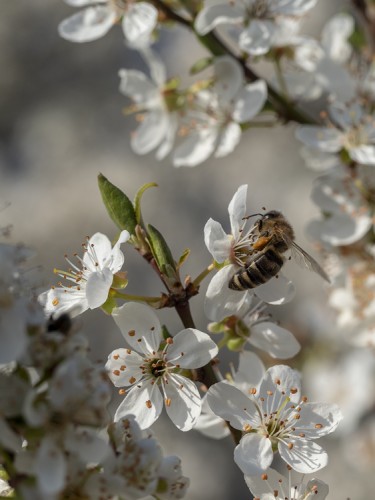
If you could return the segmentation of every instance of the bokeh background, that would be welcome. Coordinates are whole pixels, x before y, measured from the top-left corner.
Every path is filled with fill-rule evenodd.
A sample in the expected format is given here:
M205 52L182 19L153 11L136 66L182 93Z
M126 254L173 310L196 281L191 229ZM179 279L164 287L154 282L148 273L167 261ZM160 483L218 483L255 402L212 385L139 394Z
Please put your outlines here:
M100 231L114 239L116 229L105 212L97 186L97 174L101 172L132 197L142 184L153 181L160 186L144 195L144 218L161 230L177 258L187 246L193 251L185 267L186 274L196 275L211 261L203 241L203 227L209 216L228 225L227 205L240 184L249 183L249 214L263 207L281 209L294 226L299 244L314 255L314 248L305 236L304 226L317 212L309 197L315 174L306 169L299 155L293 125L272 129L250 131L232 156L219 160L213 160L194 168L174 169L169 160L158 163L152 155L140 157L131 152L128 136L136 125L132 117L124 117L121 110L130 103L118 92L118 70L123 67L145 69L138 55L124 46L121 30L115 28L103 39L83 45L68 43L57 36L57 24L74 10L59 0L9 0L2 0L0 22L0 205L11 203L0 213L2 224L12 223L11 242L22 242L35 249L34 267L38 267L37 284L41 291L57 281L51 269L65 267L64 255L79 251L85 236ZM240 472L232 461L232 443L230 439L220 442L211 441L195 432L182 434L164 417L153 427L166 452L182 456L184 474L191 478L188 500L251 499ZM297 285L297 295L292 304L274 309L272 313L308 345L311 352L330 333L333 317L325 308L326 296L319 278L290 264L287 272ZM330 465L317 476L330 483L331 500L368 500L374 496L375 479L367 469L355 469L343 452L343 439L331 438L322 444L330 451ZM172 31L163 30L157 48L163 54L170 76L179 75L188 79L188 69L203 51L185 30L177 28ZM84 314L76 320L90 339L93 357L105 360L109 352L122 344L122 337L111 319L98 310ZM129 273L129 293L158 294L162 286L142 260L126 248L126 268ZM349 0L320 1L306 23L306 33L319 33L329 16L341 10L349 10ZM202 295L191 301L198 328L205 330L207 322L202 313ZM161 311L161 317L173 332L182 327L172 311ZM222 359L223 372L235 356L224 355ZM311 377L319 373L319 364L309 364ZM342 342L337 336L332 345Z

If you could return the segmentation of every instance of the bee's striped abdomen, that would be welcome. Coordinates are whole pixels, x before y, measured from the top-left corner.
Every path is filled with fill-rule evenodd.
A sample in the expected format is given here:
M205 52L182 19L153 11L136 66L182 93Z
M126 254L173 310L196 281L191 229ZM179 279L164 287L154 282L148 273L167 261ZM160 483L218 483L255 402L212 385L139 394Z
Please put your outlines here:
M251 262L249 266L236 272L231 279L229 283L229 288L236 290L242 290L251 289L267 282L279 272L284 262L280 254L271 248L269 248L266 252L262 253Z

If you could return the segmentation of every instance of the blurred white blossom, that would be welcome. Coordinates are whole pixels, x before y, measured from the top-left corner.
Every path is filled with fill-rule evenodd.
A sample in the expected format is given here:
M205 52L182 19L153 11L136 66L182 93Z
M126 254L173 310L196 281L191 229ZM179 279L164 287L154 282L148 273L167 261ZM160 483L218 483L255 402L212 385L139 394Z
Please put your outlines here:
M267 99L267 86L265 81L260 79L253 83L244 85L244 75L242 67L234 59L227 56L215 58L214 67L214 84L212 89L202 90L196 93L184 117L186 124L183 134L188 136L175 149L173 157L173 163L175 167L185 166L192 167L203 162L213 154L217 158L226 156L231 153L238 144L242 134L241 125L254 119L262 109Z
M132 44L140 46L151 43L151 35L157 24L158 11L153 5L147 2L135 2L128 0L65 0L66 3L75 7L87 7L61 22L58 28L60 36L65 39L72 42L88 42L96 40L106 35L113 25L121 21L124 35L126 40Z
M221 25L233 25L238 27L237 36L237 41L241 50L252 55L261 55L267 53L272 46L277 28L276 19L287 19L301 17L314 7L318 0L287 0L282 2L275 0L246 0L242 1L234 0L222 0L214 2L209 0L206 0L195 21L195 29L203 36L215 28Z

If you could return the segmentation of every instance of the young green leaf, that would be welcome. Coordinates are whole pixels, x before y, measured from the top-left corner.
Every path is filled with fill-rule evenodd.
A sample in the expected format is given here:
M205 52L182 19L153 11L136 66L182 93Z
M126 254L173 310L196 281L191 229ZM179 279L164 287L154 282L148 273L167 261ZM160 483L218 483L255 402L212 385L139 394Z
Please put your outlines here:
M110 217L119 228L128 230L130 234L135 234L135 227L137 223L135 211L132 203L126 195L118 188L109 181L106 177L99 173L98 180L99 187L104 204Z
M148 225L148 237L151 250L160 271L167 276L173 279L177 277L176 265L171 252L164 238L160 232L152 225Z
M177 269L178 269L182 266L189 256L191 251L190 250L189 248L186 248L180 257L177 264Z

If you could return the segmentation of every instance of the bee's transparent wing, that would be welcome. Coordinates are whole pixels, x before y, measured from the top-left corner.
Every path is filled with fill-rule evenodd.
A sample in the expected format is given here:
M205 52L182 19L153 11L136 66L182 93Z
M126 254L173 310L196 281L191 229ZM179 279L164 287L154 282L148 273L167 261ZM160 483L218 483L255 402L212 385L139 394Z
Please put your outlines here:
M305 268L318 274L325 280L330 284L330 280L328 276L325 272L312 256L306 252L298 245L294 241L290 241L290 245L292 256L296 261L300 265Z

